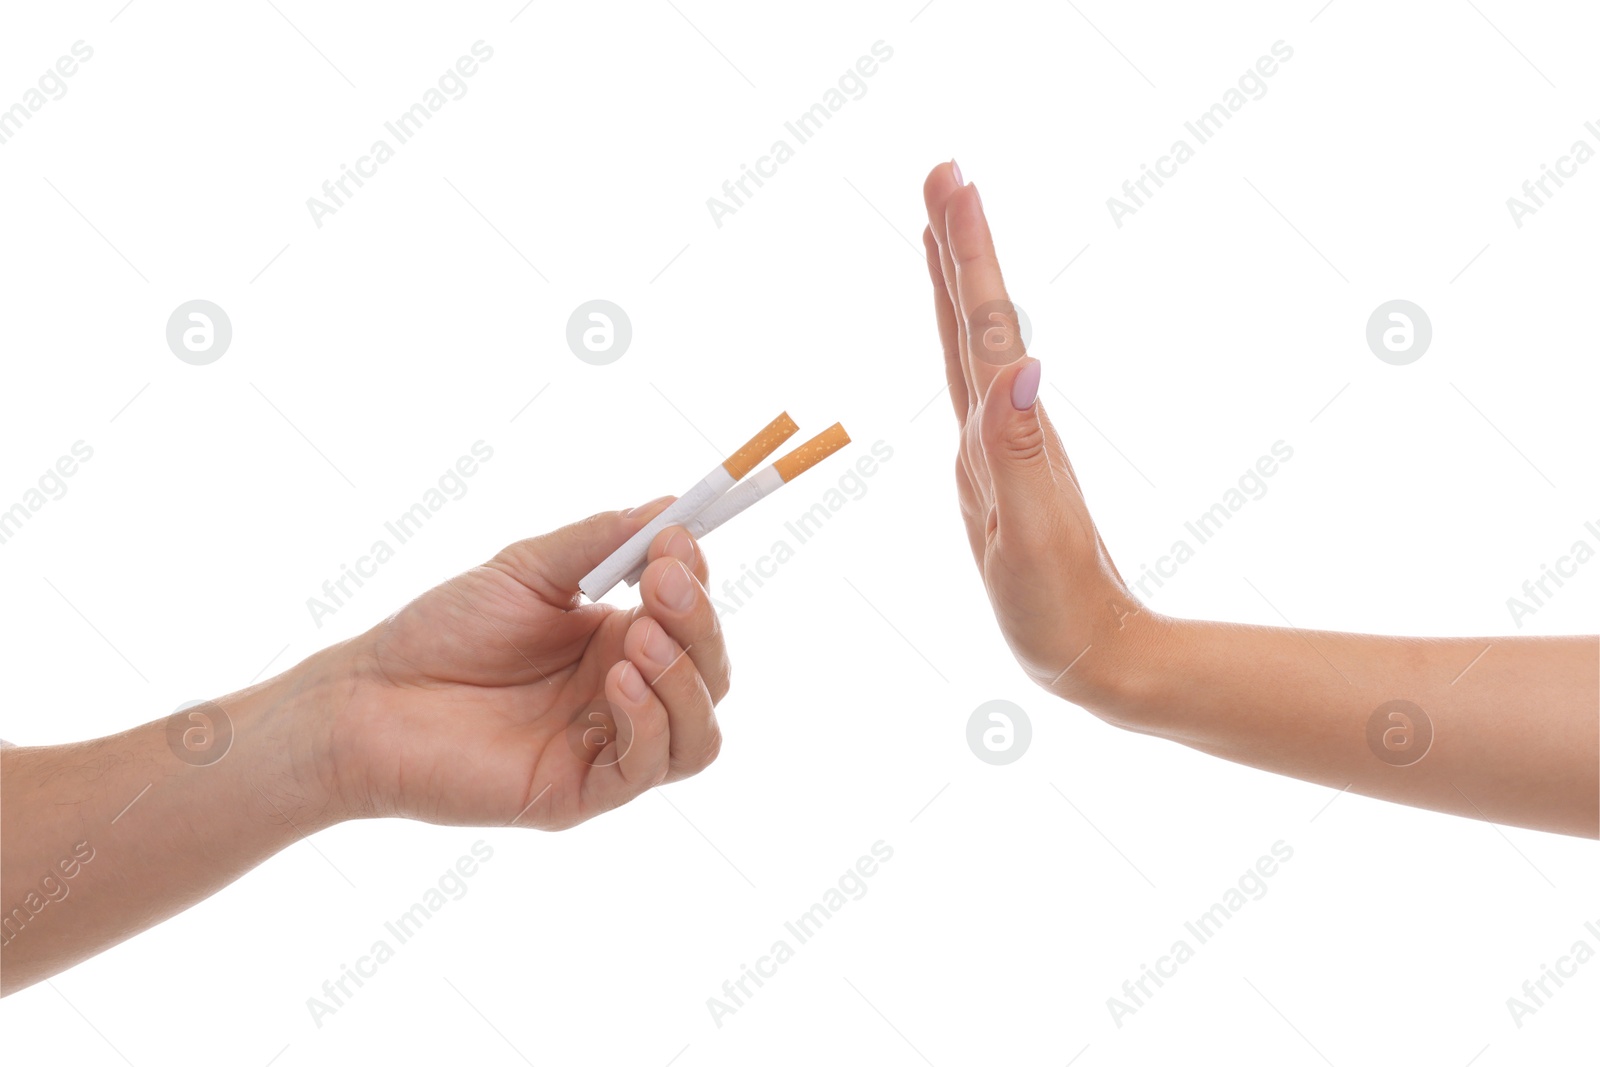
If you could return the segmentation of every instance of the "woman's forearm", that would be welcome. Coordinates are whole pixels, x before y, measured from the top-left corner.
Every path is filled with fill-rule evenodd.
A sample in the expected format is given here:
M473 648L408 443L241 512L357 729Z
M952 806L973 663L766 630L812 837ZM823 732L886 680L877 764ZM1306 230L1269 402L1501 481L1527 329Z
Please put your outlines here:
M1585 836L1600 835L1600 645L1596 637L1444 639L1386 637L1174 620L1150 614L1127 588L1095 526L1065 447L1039 397L1044 364L1024 351L1023 320L1007 295L981 198L951 161L932 168L923 187L929 222L923 238L949 392L958 426L957 495L969 542L1002 634L1025 673L1052 692L1126 728L1169 738L1224 758L1341 789L1460 815Z
M1124 670L1114 698L1091 710L1128 729L1159 735L1236 762L1370 796L1496 822L1590 837L1600 834L1600 641L1593 637L1507 638L1406 638L1181 620L1145 615L1137 665Z

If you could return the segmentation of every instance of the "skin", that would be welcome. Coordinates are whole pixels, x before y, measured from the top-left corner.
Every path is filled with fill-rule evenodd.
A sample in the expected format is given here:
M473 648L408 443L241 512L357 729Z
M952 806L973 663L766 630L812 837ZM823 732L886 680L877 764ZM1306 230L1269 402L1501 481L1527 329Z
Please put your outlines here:
M346 819L402 816L443 824L567 828L710 764L721 746L714 708L728 690L730 666L708 593L705 559L688 532L672 526L652 540L637 609L580 603L577 581L668 503L666 497L628 512L607 513L509 547L492 560L430 591L366 633L323 651L275 678L216 700L202 713L233 727L224 757L200 766L173 750L167 719L82 744L0 750L0 919L11 920L0 949L0 995L40 981L203 900L287 845ZM1439 811L1588 837L1600 833L1600 665L1595 638L1399 638L1177 620L1147 611L1128 591L1095 527L1062 444L1037 396L1041 365L1023 351L977 192L947 163L928 175L925 245L959 440L956 469L961 518L1001 630L1021 666L1039 685L1114 724L1277 773ZM1377 705L1399 697L1423 706L1434 724L1435 744L1419 762L1400 768L1378 759L1367 745L1367 723Z
M232 723L233 741L221 759L199 766L174 754L166 719L85 743L0 750L0 919L10 919L0 957L0 993L8 994L61 971L195 904L285 847L330 825L356 818L404 817L448 825L568 828L626 802L648 789L698 773L716 758L721 744L714 708L729 689L730 666L720 626L706 590L706 561L692 537L677 525L660 531L650 546L638 608L581 603L578 580L670 502L664 498L628 512L608 512L507 548L492 560L427 592L366 633L320 652L273 679L223 697L200 712ZM19 923L11 909L38 913Z
M1600 834L1600 639L1584 637L1405 638L1175 619L1152 612L1131 595L1096 528L1064 448L1037 394L1041 364L1023 351L978 191L949 162L933 168L923 187L929 222L923 236L949 388L959 432L956 477L962 521L1001 632L1023 670L1041 687L1119 727L1166 738L1235 762L1382 799L1490 821L1592 838ZM1377 757L1367 741L1368 722L1380 705L1399 698L1420 706L1433 725L1433 744L1416 763L1398 767Z

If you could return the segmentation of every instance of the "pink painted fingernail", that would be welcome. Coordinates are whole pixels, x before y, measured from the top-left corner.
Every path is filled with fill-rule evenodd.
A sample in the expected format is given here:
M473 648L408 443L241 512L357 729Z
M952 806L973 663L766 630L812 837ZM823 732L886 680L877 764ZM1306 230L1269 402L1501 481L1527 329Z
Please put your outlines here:
M1018 372L1013 382L1011 397L1014 408L1019 411L1029 410L1035 402L1041 381L1042 362L1031 358L1027 365Z
M966 184L963 177L959 164L952 158L951 162L952 174L960 187Z

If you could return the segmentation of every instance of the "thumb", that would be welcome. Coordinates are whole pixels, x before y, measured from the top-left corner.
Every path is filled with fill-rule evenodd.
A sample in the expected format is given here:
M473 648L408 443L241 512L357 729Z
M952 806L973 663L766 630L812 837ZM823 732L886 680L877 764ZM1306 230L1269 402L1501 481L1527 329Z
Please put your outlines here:
M517 542L502 551L493 562L540 595L549 603L561 606L569 605L578 593L581 579L677 498L669 494L628 510L601 512L542 535Z
M1048 438L1054 431L1044 425L1037 399L1043 365L1035 358L1026 357L1000 369L987 389L980 411L980 434L993 488L1000 537L1015 541L1019 536L1024 542L1049 536L1049 507L1058 490L1050 462Z

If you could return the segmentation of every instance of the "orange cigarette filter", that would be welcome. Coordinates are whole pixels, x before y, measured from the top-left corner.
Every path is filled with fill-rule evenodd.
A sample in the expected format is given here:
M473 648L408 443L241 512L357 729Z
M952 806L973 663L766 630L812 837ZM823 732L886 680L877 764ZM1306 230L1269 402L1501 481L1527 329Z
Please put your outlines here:
M750 471L799 429L785 411L764 428L631 537L620 547L581 579L580 590L595 602L633 570L642 568L650 541L658 531L673 523L684 523L694 518L709 505L725 496Z
M786 484L799 475L849 443L850 439L842 424L836 423L774 462L773 466Z
M710 532L849 443L850 439L841 424L836 423L821 433L732 487L696 513L684 524L692 536L699 537ZM637 584L645 569L641 559L625 577L629 584ZM784 414L746 448L750 448L788 418ZM792 430L780 430L779 442Z
M723 467L735 481L741 479L797 431L798 427L785 410L740 448L724 461Z

